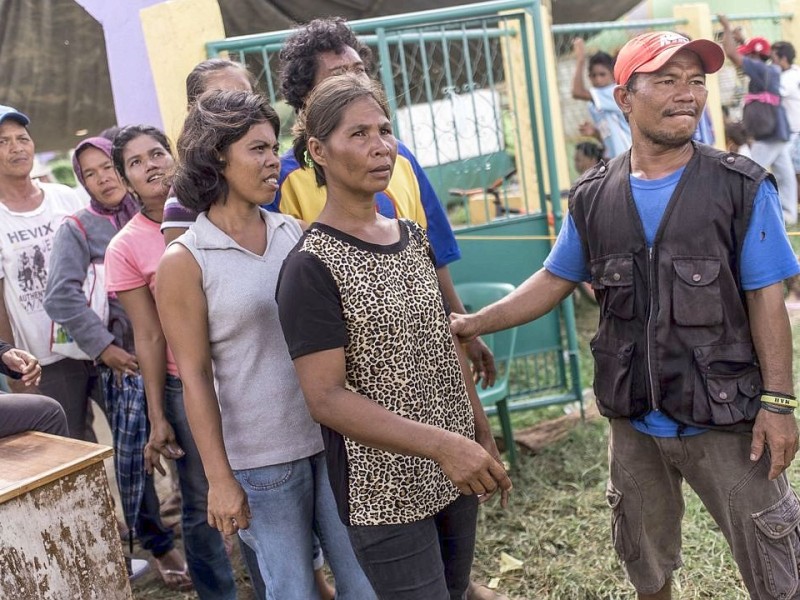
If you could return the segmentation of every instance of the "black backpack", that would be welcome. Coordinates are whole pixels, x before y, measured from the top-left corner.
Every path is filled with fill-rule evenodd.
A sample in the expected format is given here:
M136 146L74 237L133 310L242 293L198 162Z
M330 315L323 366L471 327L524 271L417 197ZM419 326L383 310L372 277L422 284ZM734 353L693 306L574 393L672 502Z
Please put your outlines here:
M742 121L747 133L756 140L765 140L773 137L776 131L778 122L778 112L779 106L758 100L753 99L744 105ZM769 89L769 78L771 74L771 69L767 66L765 89Z

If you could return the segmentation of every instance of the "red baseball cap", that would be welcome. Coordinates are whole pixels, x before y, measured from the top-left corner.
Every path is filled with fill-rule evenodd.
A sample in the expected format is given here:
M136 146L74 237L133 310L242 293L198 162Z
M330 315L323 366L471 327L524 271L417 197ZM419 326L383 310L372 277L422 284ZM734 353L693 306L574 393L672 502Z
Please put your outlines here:
M764 56L769 56L771 49L770 43L764 37L752 37L745 44L741 45L737 48L738 53L742 55L757 54Z
M615 80L620 85L625 85L633 74L638 72L645 73L655 72L668 62L673 55L681 50L689 50L698 55L706 73L713 73L719 70L724 63L725 57L723 50L717 43L704 39L690 40L684 36L673 32L662 31L642 34L628 41L619 52L617 56L614 71Z

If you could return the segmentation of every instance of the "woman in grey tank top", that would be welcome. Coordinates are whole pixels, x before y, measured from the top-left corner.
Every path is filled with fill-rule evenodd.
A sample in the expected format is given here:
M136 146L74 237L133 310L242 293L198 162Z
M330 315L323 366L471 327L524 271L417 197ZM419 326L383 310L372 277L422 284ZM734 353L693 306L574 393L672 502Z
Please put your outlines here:
M247 92L208 92L191 108L178 143L180 164L173 186L182 203L201 213L189 231L170 245L158 269L157 305L165 333L181 373L188 420L195 437L209 483L208 502L209 521L224 534L236 533L256 551L269 598L306 600L316 595L312 562L312 531L317 531L336 580L337 598L375 598L374 594L356 559L345 528L338 517L326 467L320 428L309 415L280 327L274 293L283 260L303 234L295 219L259 208L272 201L277 190L280 166L277 139L280 127L278 116L261 96Z

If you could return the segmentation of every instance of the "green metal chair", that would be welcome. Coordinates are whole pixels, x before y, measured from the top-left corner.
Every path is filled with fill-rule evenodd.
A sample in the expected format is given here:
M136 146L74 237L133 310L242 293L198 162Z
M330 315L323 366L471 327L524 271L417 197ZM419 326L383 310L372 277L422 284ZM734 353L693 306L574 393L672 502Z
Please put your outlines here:
M512 469L516 467L517 455L510 419L508 405L510 368L513 360L517 333L517 327L494 333L480 336L493 352L498 371L494 385L486 389L482 389L479 384L477 391L482 405L487 415L498 415L501 426L509 463ZM459 283L455 288L467 312L474 312L503 298L515 289L513 285L506 283Z

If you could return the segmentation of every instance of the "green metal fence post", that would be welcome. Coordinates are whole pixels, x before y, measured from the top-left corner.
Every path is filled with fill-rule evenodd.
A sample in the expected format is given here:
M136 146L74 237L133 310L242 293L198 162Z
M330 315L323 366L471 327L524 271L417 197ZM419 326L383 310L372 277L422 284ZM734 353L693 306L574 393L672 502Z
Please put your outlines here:
M552 112L549 94L549 85L545 55L544 39L548 39L552 44L552 38L543 29L540 1L533 2L534 18L534 42L536 50L537 71L539 79L539 87L543 117L543 125L546 151L551 160L547 162L550 187L550 200L554 217L554 226L556 231L560 230L562 224L561 197L557 167L553 158L555 154L553 126L550 116ZM580 379L579 358L574 305L571 297L567 297L561 304L565 329L567 336L567 344L572 388L579 402L582 420L585 416L582 395L582 388Z
M374 31L378 38L378 43L380 70L382 84L386 93L393 120L393 125L396 131L397 127L396 115L397 109L396 94L392 69L391 55L385 29L386 28L380 27Z

